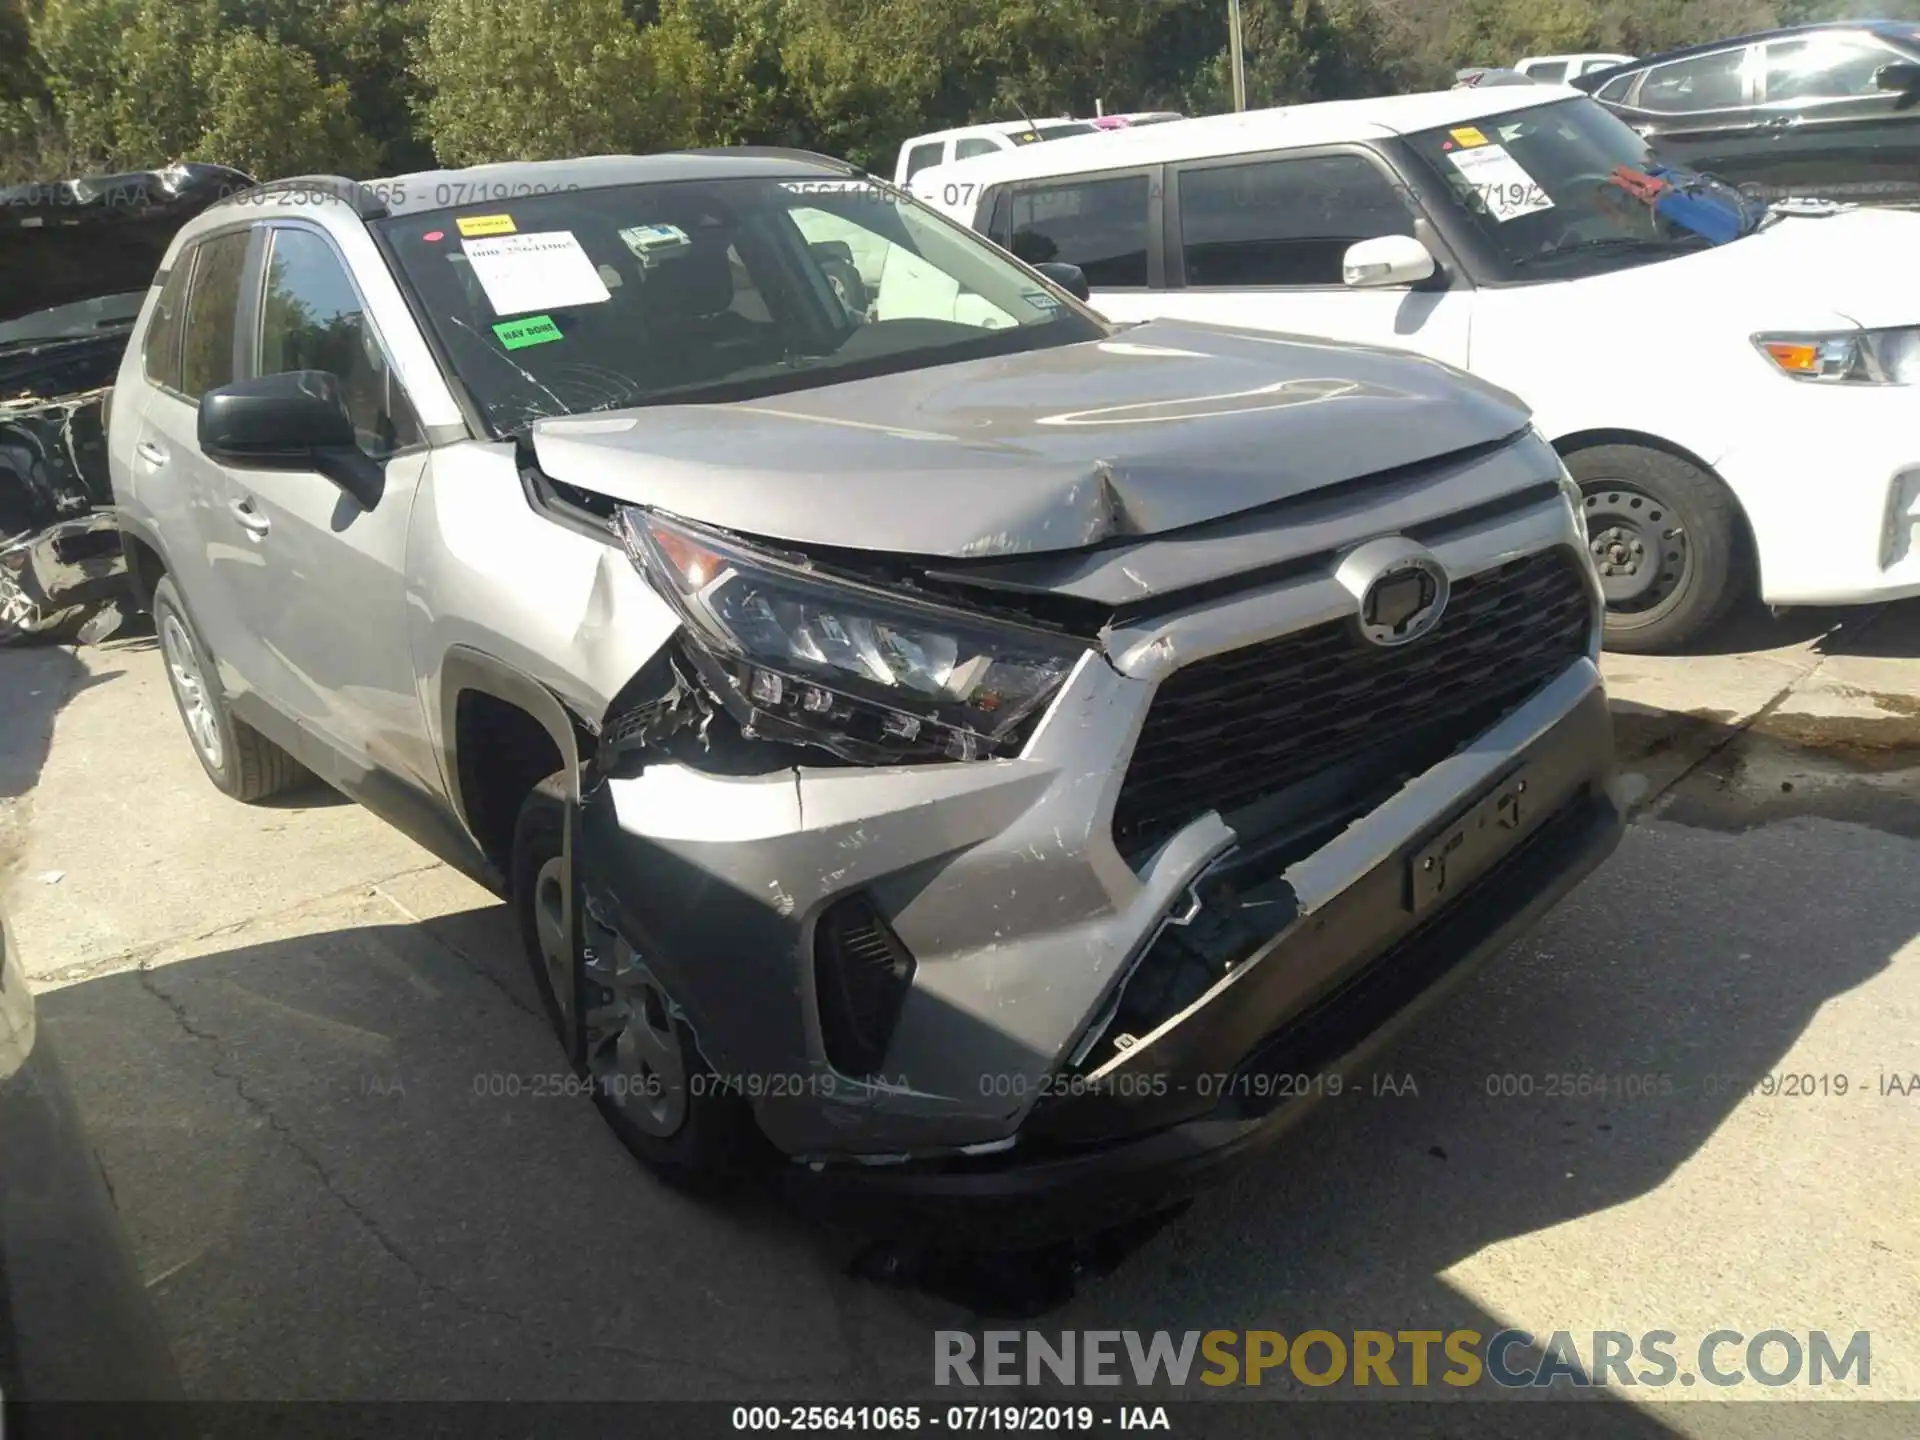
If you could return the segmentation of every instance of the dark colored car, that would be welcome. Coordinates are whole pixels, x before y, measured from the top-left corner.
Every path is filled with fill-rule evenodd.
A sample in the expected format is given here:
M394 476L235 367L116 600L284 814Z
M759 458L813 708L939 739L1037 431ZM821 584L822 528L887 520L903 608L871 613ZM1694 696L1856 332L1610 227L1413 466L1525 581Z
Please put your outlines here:
M72 634L95 616L110 630L124 581L124 564L113 518L103 436L103 400L114 379L130 331L165 249L179 226L219 198L253 183L239 172L213 165L183 164L160 170L0 188L0 643L23 634Z
M35 1404L77 1401L137 1402L143 1409L121 1418L146 1433L162 1418L145 1405L181 1399L178 1377L156 1315L132 1261L108 1185L79 1121L45 1033L36 1026L34 1002L0 916L0 1397L0 1433L29 1440L40 1434L75 1433L73 1411L36 1411ZM96 1433L112 1412L94 1415L80 1428Z
M1811 198L1876 205L1920 206L1920 22L1854 22L1800 27L1738 37L1644 58L1572 80L1633 126L1667 162L1710 173L1765 199Z

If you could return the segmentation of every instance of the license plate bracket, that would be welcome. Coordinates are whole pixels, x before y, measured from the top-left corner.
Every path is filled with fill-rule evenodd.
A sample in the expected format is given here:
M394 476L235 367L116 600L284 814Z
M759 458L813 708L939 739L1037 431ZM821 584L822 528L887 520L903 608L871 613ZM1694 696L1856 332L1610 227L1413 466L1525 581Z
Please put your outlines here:
M1454 898L1518 842L1532 817L1536 801L1528 767L1520 766L1486 789L1473 804L1412 853L1408 861L1407 906L1417 917Z

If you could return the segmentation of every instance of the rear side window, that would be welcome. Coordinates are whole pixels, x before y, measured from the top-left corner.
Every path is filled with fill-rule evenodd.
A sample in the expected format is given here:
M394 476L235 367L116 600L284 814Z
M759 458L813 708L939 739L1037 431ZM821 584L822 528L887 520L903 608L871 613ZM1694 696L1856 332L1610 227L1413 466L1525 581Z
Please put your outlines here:
M1766 86L1764 99L1769 102L1876 97L1886 94L1875 84L1878 73L1886 65L1903 57L1867 39L1834 33L1805 40L1772 43L1766 47Z
M908 152L906 169L904 178L910 180L919 172L941 162L944 142L935 141L914 146Z
M981 137L966 137L956 142L956 161L996 153L1001 148L992 141Z
M1414 215L1384 171L1360 155L1330 155L1211 167L1183 172L1179 178L1179 209L1186 282L1189 287L1341 286L1345 251L1355 242L1387 235L1414 235Z
M1743 75L1745 50L1738 49L1657 66L1648 71L1637 101L1637 108L1660 113L1687 113L1738 107L1744 103Z
M1029 265L1058 261L1080 266L1091 288L1145 287L1148 277L1149 184L1146 175L1070 182L1016 191L1011 196L1008 249Z
M1640 72L1628 72L1609 81L1596 92L1596 99L1605 102L1619 103L1623 102Z
M363 451L379 459L421 442L421 432L415 415L338 256L322 236L303 229L276 229L273 236L262 307L259 373L263 376L305 370L326 372L336 378Z
M249 236L245 230L218 236L200 244L185 310L184 352L181 364L181 391L196 402L206 391L231 383L235 377L235 330L242 272L245 267Z
M1533 79L1545 83L1557 83L1565 78L1567 70L1567 62L1555 61L1538 63L1527 67L1526 73Z
M182 388L181 365L182 314L195 252L191 247L181 251L158 296L143 342L142 358L145 377L152 384L177 392Z

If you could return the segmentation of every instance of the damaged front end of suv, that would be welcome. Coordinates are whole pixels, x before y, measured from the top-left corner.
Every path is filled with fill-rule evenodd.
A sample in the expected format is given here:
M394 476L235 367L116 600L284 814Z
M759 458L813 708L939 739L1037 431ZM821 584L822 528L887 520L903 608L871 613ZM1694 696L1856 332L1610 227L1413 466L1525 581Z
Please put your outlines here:
M1178 375L1174 398L1086 408L1085 392L1115 384L1028 361L1021 376L922 378L873 411L916 419L872 427L825 466L814 446L853 416L813 393L735 408L696 434L647 416L536 423L527 480L543 508L607 530L673 613L674 635L608 711L585 782L575 857L589 965L580 1002L587 1066L642 1128L683 1126L702 1088L741 1103L815 1198L852 1187L1002 1243L1064 1223L1112 1223L1156 1207L1293 1119L1411 1014L1540 916L1617 842L1611 728L1597 662L1599 601L1558 457L1503 399L1410 359L1353 353L1337 381L1249 336L1162 323L1098 345L1073 369ZM995 411L988 393L1027 397Z
M23 636L98 638L118 627L126 574L105 457L105 411L114 376L158 264L178 227L216 200L252 183L240 173L213 165L185 164L166 169L0 188L0 643Z

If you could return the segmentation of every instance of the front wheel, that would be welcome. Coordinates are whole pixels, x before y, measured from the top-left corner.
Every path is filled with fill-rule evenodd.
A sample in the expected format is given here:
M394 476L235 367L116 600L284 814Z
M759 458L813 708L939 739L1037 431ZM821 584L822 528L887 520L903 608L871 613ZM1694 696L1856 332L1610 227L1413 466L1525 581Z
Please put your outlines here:
M582 942L584 927L563 840L569 800L564 775L554 775L527 795L517 822L512 867L512 899L538 992L570 1062L590 1080L595 1103L611 1128L633 1154L663 1178L690 1189L711 1190L746 1171L768 1149L742 1096L717 1082L699 1052L692 1031L642 955L623 943L589 949Z
M1734 499L1718 479L1704 469L1666 452L1630 445L1605 445L1577 451L1566 459L1568 470L1580 488L1592 555L1606 603L1603 648L1620 653L1656 653L1681 647L1712 629L1745 593L1747 577L1740 550L1740 531Z

